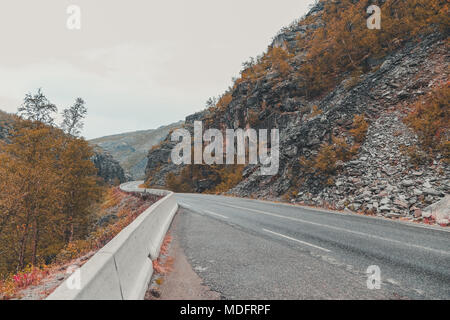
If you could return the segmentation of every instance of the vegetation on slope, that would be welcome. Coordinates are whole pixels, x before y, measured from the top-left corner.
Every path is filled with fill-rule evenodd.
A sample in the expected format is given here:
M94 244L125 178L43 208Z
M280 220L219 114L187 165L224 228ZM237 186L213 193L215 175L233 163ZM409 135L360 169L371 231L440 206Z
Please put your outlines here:
M269 47L266 53L244 63L240 76L224 94L216 99L210 99L207 104L208 112L204 118L204 127L223 128L223 120L238 108L246 109L246 122L253 127L257 127L266 121L271 121L266 117L280 111L281 103L268 103L264 100L257 111L241 104L247 99L255 97L255 91L268 88L275 95L280 93L279 86L287 88L289 97L303 97L305 102L304 112L310 120L323 112L314 103L331 91L345 79L348 90L357 84L362 74L374 71L379 67L385 56L401 48L408 42L419 41L426 35L437 31L447 37L449 30L448 2L444 0L391 0L381 1L359 0L361 1L343 0L339 1L318 1L312 12L280 33L281 35L292 30L300 30L296 41ZM342 162L351 159L363 141L369 125L364 115L355 115L354 124L352 129L322 143L317 152L300 159L306 175L312 174L328 185L333 180L329 178L337 173ZM227 179L228 172L220 173L215 166L199 175L197 169L183 169L181 175L167 175L167 185L175 190L202 190L210 192L222 181ZM371 3L381 6L382 26L381 30L368 30L366 21L368 17L366 10ZM423 135L436 135L447 138L439 143L441 150L448 143L448 136L442 135L441 129L436 132L424 132ZM197 178L213 182L205 189L196 187L194 182ZM433 121L433 125L439 125L447 119L441 114L439 120ZM230 188L244 178L231 179ZM299 180L300 173L292 173L290 179ZM151 172L147 182L152 182Z
M101 198L102 190L96 177L96 169L90 160L92 150L84 139L76 137L77 129L82 127L81 121L85 114L80 107L79 101L66 112L64 119L66 132L54 126L52 115L56 109L39 90L35 95L28 94L19 112L23 117L15 121L8 135L9 142L0 142L0 217L0 273L9 272L22 269L29 264L36 265L47 262L66 244L87 235L92 205Z
M218 194L227 191L238 184L241 181L244 165L215 165L211 166L201 165L188 165L182 169L180 175L176 175L173 173L168 173L166 184L169 189L175 192L195 192L200 189L202 192L207 193Z
M317 2L324 7L319 16L308 15L297 23L301 26L316 24L318 28L307 28L306 35L298 35L298 41L295 47L269 47L267 53L244 64L244 69L241 73L241 77L235 81L234 89L242 82L255 83L270 72L275 71L280 79L290 76L297 82L304 96L311 98L322 95L333 88L350 74L356 77L362 73L370 71L369 58L379 59L419 35L434 31L436 28L448 35L450 20L448 14L449 7L446 0L388 0L380 3L382 20L382 30L371 30L367 28L366 21L368 17L365 9L378 1L365 0L355 1L350 0L332 1L321 1ZM305 53L304 61L298 66L295 60L299 53Z
M124 193L116 187L110 187L104 193L103 200L94 206L94 210L90 213L91 224L87 226L88 232L85 236L75 239L63 245L54 255L49 261L43 261L36 265L29 264L24 268L18 271L13 271L0 277L0 299L21 298L25 291L31 291L33 298L44 298L57 286L64 280L60 279L68 276L66 268L74 264L80 265L85 262L101 248L112 239L152 204L160 198L152 195L132 194ZM40 285L45 282L50 282L54 284L50 287L45 285L46 291L42 292L43 286Z
M450 97L450 87L448 82L437 87L429 94L420 98L416 103L412 105L411 111L403 121L414 130L420 139L420 145L423 151L423 159L429 162L433 157L439 154L445 162L450 163L450 109L449 105ZM410 149L410 156L417 161L420 151L414 149Z

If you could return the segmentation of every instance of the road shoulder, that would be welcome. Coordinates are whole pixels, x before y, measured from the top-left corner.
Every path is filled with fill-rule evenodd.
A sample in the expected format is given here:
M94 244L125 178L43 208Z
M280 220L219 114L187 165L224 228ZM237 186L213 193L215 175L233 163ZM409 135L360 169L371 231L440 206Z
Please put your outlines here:
M147 300L220 300L222 296L218 293L210 290L207 286L203 285L203 281L195 272L189 262L183 250L180 245L176 230L178 223L178 213L175 217L171 227L167 233L172 239L168 245L166 254L161 254L160 261L163 271L162 273L154 272L147 292L145 298Z

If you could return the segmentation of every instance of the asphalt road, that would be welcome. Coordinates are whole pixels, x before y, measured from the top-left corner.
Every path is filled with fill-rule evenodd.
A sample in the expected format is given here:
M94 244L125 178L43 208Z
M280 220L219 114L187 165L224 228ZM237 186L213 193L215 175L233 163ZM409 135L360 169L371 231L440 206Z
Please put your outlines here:
M448 229L362 216L256 200L219 196L195 194L177 194L176 199L181 207L176 217L172 232L193 269L210 289L219 293L223 299L450 299L450 233ZM380 273L380 289L369 289L367 282L369 275L367 271L370 266L378 266ZM127 183L127 188L136 188L141 182Z
M189 194L176 194L177 200L182 208L178 214L175 232L191 265L207 286L218 292L226 299L450 299L450 232L443 229L393 221L380 218L374 218L261 201L220 196ZM380 271L380 289L368 289L368 266L377 266Z

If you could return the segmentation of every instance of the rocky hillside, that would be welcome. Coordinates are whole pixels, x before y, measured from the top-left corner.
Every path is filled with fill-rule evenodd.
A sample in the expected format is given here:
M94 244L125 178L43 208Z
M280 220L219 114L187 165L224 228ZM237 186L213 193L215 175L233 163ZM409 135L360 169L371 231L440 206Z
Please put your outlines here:
M99 138L91 140L90 142L101 147L104 150L111 154L120 164L131 178L137 180L144 178L147 162L147 154L149 149L158 144L166 138L171 130L182 126L183 122L179 122L167 126L163 126L159 128L150 130L132 132L109 136Z
M448 3L439 0L399 1L320 1L305 17L279 33L264 55L244 64L241 76L221 98L216 105L186 119L185 128L192 131L193 120L202 120L204 128L244 128L265 129L278 128L280 132L280 170L276 176L260 176L257 164L240 168L241 178L229 178L230 173L219 166L176 166L168 160L174 144L168 140L148 153L147 184L192 192L216 192L225 191L233 195L274 199L394 217L406 216L412 219L422 219L422 209L441 199L450 192L449 137L449 38ZM382 30L367 30L365 10L372 2L382 7Z

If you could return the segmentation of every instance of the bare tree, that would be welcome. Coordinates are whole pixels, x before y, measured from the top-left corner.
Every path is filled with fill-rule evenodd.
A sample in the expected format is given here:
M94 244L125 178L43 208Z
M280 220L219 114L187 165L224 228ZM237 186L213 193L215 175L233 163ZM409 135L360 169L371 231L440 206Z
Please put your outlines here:
M243 62L242 65L243 70L245 70L251 68L255 66L256 62L255 58L251 57L250 57L248 61Z
M46 124L53 125L54 120L51 114L57 112L57 107L48 100L42 92L41 87L34 95L30 93L26 94L24 102L18 109L18 115L29 120L42 122Z
M211 108L215 107L218 101L219 100L215 97L210 97L206 102L206 108Z
M84 125L83 120L86 116L87 112L87 108L85 106L85 101L81 98L77 98L74 104L69 108L63 110L62 114L63 118L63 123L62 121L61 127L68 135L78 136L83 128Z

